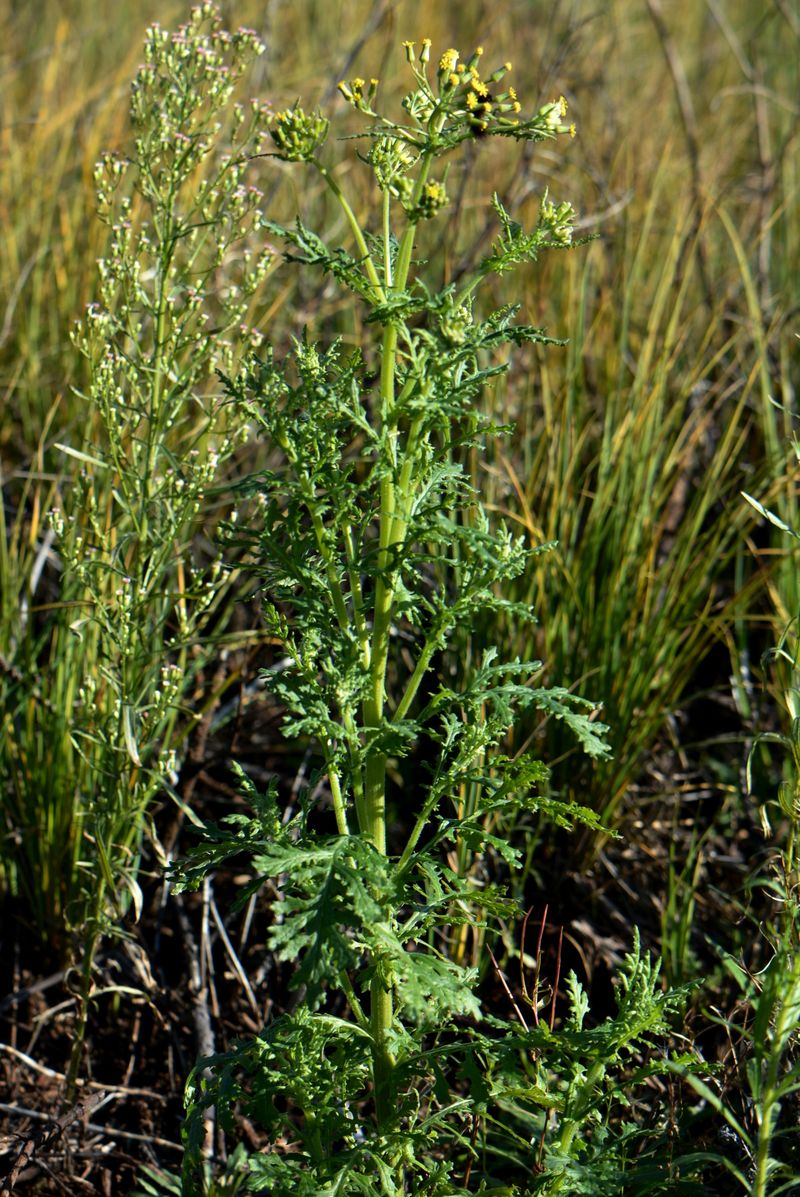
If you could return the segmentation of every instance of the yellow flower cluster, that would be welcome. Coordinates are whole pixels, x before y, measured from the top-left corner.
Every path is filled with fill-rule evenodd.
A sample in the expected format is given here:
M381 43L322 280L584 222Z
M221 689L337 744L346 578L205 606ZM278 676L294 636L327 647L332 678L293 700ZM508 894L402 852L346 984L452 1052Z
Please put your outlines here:
M546 127L554 133L568 132L573 139L576 135L576 127L574 123L567 125L565 119L568 109L567 101L562 94L559 99L548 104L539 110L539 116L543 118Z
M364 78L356 77L348 81L344 80L338 84L338 89L348 103L358 110L371 113L372 107L380 81L376 78L371 78L368 85Z
M463 61L457 48L451 47L444 50L438 60L436 87L429 81L426 69L431 53L431 39L424 38L419 42L403 41L407 59L419 83L418 89L404 98L403 105L418 123L426 123L435 109L445 111L448 117L477 136L493 132L517 136L533 122L545 136L568 132L575 137L575 126L564 124L568 104L563 96L540 109L536 115L528 120L521 116L522 107L514 86L499 91L498 84L513 67L509 61L483 77L479 68L484 51L480 45ZM339 83L339 89L346 100L358 110L372 116L378 116L373 107L378 81L374 78L367 85L364 79L355 78Z

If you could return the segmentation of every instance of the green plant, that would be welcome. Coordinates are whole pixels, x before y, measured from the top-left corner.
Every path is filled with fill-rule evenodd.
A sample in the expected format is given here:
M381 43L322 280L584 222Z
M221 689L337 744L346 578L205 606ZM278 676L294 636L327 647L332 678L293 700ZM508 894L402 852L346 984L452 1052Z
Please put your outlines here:
M769 954L767 965L754 972L743 961L723 952L723 962L739 993L735 1012L723 1018L716 1014L712 1020L722 1026L731 1045L732 1063L721 1083L688 1072L677 1061L670 1064L719 1117L733 1148L723 1156L709 1151L702 1159L722 1165L750 1197L772 1197L795 1192L800 1159L797 1140L797 1117L800 1089L800 928L797 915L798 871L786 872L787 858L778 850L770 878L760 877L757 889L764 889L779 913L774 921L753 927L755 941L761 939ZM795 833L798 815L796 807L791 817ZM703 1162L699 1154L694 1163Z
M243 1191L247 1180L246 1153L242 1144L235 1148L226 1161L223 1174L216 1178L209 1178L203 1186L203 1197L233 1197ZM131 1197L180 1197L183 1190L180 1175L144 1166L141 1169L138 1183L141 1187L134 1190Z
M772 837L775 817L785 830L775 853L770 876L759 878L759 887L766 890L776 913L761 929L771 955L766 966L755 975L732 960L730 969L740 984L743 1007L752 1014L752 1021L734 1024L741 1046L739 1070L753 1106L747 1129L726 1109L725 1117L744 1144L752 1161L752 1178L746 1178L754 1197L793 1191L800 1157L794 1145L800 1089L800 927L798 919L800 888L797 847L800 808L800 639L797 615L785 629L778 645L765 655L764 665L778 664L777 694L788 728L785 733L763 732L757 736L748 760L748 788L752 790L752 761L760 744L777 743L785 750L784 775L775 798L761 801L759 808L764 835ZM795 527L747 493L743 497L778 530L795 540L800 539ZM794 459L800 462L800 443L793 437ZM789 603L795 591L796 581L789 586ZM785 1116L786 1106L792 1107L796 1113Z
M795 1191L800 1160L796 1130L800 1097L800 922L798 918L800 885L797 855L797 833L800 822L800 721L798 717L800 640L795 619L784 631L778 646L765 654L764 665L777 662L779 669L776 692L783 715L790 725L786 733L762 732L756 736L748 757L746 774L748 791L753 794L753 764L762 746L775 742L785 750L784 776L774 797L756 794L763 834L774 840L773 819L780 820L785 834L775 843L769 867L750 880L751 890L767 898L769 914L756 926L754 939L769 953L766 965L756 970L723 950L723 962L739 993L736 1014L712 1020L723 1025L732 1047L734 1085L718 1085L692 1074L687 1081L724 1122L738 1150L724 1157L714 1156L752 1197L771 1197ZM748 503L778 530L797 540L799 535L782 517L749 494L743 494ZM794 441L795 458L800 461L800 444Z
M320 348L303 335L285 360L255 355L226 388L282 459L239 487L248 505L229 533L239 559L246 550L270 627L285 653L266 677L285 710L284 733L314 744L322 760L321 775L293 809L282 809L277 779L263 795L239 772L254 815L232 814L177 868L177 884L192 888L221 861L245 853L257 874L242 902L271 878L279 889L268 943L277 959L293 966L290 983L301 1000L255 1039L199 1064L188 1085L184 1193L199 1193L207 1182L206 1121L211 1108L229 1131L239 1108L264 1130L270 1149L248 1158L248 1187L272 1192L422 1194L555 1192L572 1182L584 1159L602 1154L606 1073L637 1045L664 1029L667 1000L636 947L623 972L618 1017L595 1031L583 1030L587 1002L574 976L569 982L572 1011L563 1032L540 1026L520 1031L481 1015L476 973L446 954L443 933L450 927L514 913L500 886L445 865L441 849L462 845L513 870L521 854L489 825L496 813L536 809L565 827L600 824L592 811L546 794L547 769L534 754L507 755L506 741L517 714L533 708L567 724L588 753L602 760L608 751L591 703L563 688L536 685L539 662L502 659L489 647L455 689L447 672L448 654L485 611L529 621L532 611L505 598L506 588L540 552L489 519L465 469L464 455L504 433L474 403L485 386L508 370L505 346L549 341L539 329L514 323L515 307L475 317L480 283L572 241L572 207L543 198L537 228L528 233L493 199L500 234L462 284L433 289L414 262L418 231L448 204L442 160L465 142L494 137L537 142L567 131L561 100L524 119L515 91L502 85L509 64L482 77L479 50L465 61L448 49L429 76L430 42L404 44L415 82L398 123L377 111L377 80L341 83L343 97L370 121L362 159L371 167L381 198L378 232L362 228L330 168L320 158L329 122L297 105L276 115L271 130L277 158L305 163L320 174L342 207L356 250L331 249L299 220L292 228L268 225L288 246L287 258L331 274L365 304L379 344L346 355L339 343ZM554 1110L562 1123L541 1179L519 1183L532 1170L531 1129L542 1130ZM476 799L467 809L460 796L471 785Z
M17 869L35 868L43 852L59 863L58 883L64 890L52 914L81 933L81 1004L68 1081L71 1093L77 1079L97 940L132 906L137 916L142 902L137 874L152 801L163 791L174 793L179 749L197 712L187 712L184 699L212 649L211 620L219 622L232 593L212 552L197 544L198 533L216 520L207 495L217 473L247 432L214 386L214 368L234 363L239 347L259 339L243 322L272 260L268 248L253 254L249 239L260 221L260 192L241 183L245 160L264 143L268 114L266 106L233 103L238 80L263 47L252 31L225 32L216 6L207 3L193 9L190 21L172 35L155 24L147 33L145 60L132 86L130 114L134 137L129 156L107 153L94 171L100 218L109 227L109 250L99 262L100 292L74 337L89 366L83 443L57 446L79 467L51 518L63 564L58 618L50 629L51 651L46 673L47 702L20 712L14 762L16 826L27 829L51 811L50 838L18 854Z

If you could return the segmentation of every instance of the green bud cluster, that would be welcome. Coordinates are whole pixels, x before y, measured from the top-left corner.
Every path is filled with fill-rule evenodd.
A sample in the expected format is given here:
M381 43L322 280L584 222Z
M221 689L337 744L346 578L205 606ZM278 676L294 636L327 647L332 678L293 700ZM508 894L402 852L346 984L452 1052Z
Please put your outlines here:
M540 205L539 227L553 243L562 246L568 246L572 242L575 213L571 203L564 201L557 205L545 197Z
M368 161L372 167L378 187L382 190L398 195L398 182L410 171L417 159L415 152L403 141L387 136L379 137L374 141L367 156Z
M439 328L444 339L452 345L462 345L466 342L469 331L473 325L473 320L471 310L467 304L449 307L439 320Z
M318 113L306 113L297 103L293 108L284 110L275 115L269 132L276 147L276 156L287 161L312 161L327 138L330 122Z

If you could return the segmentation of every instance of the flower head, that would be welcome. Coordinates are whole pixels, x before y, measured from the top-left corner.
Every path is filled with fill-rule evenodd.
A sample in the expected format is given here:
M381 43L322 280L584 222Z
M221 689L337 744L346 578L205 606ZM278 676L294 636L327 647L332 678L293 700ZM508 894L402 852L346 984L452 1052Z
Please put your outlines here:
M439 71L443 74L449 74L455 72L459 55L457 50L451 48L445 51L439 62Z
M297 103L293 108L278 112L274 118L270 133L277 150L277 156L287 161L309 161L313 159L317 150L324 142L328 133L329 123L319 112L307 114Z

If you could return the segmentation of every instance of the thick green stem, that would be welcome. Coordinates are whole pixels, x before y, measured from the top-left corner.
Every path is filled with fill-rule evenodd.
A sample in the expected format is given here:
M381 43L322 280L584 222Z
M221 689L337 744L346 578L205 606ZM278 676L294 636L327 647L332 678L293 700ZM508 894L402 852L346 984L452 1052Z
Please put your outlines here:
M349 830L345 805L338 773L329 761L327 771L328 779L331 792L337 826L337 830L340 835L345 836L349 834Z
M428 800L420 812L398 863L397 870L399 877L407 867L422 833L425 828L438 800L438 795Z
M390 1079L396 1063L388 1043L388 1036L393 1024L394 1017L392 995L389 981L384 982L380 975L376 975L372 981L370 995L370 1027L372 1042L376 1118L379 1128L387 1127L394 1119L395 1112L391 1098Z
M391 252L391 226L390 222L391 208L391 195L387 188L383 193L383 202L382 206L383 228L384 274L384 285L387 292L392 287L393 283Z
M395 376L398 341L398 328L390 323L384 330L381 358L380 393L380 431L386 450L385 470L380 487L380 508L378 566L373 603L372 642L362 640L362 658L369 671L369 687L361 712L366 736L378 736L384 716L391 625L395 598L396 568L392 553L403 535L409 508L409 490L413 475L413 445L407 441L405 458L399 477L395 479L398 439L395 411ZM417 224L410 220L399 245L394 280L392 274L390 234L390 195L383 194L383 284L375 268L361 226L336 181L322 164L315 160L316 167L336 197L346 217L377 302L383 302L389 293L402 293L407 286ZM373 1067L377 1122L382 1127L393 1119L389 1080L395 1064L388 1042L394 1018L391 985L382 960L378 960L371 988L370 1027L373 1044ZM360 830L383 856L386 852L386 756L372 745L365 765L363 802L356 802ZM412 196L411 208L417 204L427 179L433 154L429 151L423 158ZM341 622L341 594L337 584L331 588L337 615ZM364 624L356 629L362 636Z
M602 1080L605 1070L605 1063L598 1061L588 1071L572 1117L564 1122L559 1139L559 1148L563 1155L568 1155L575 1136L582 1125L583 1117L595 1086Z
M412 675L394 714L394 718L399 721L405 717L418 691L419 687L427 672L440 640L439 635L431 635L425 642L422 648Z
M385 436L388 450L384 476L381 483L378 568L375 588L370 666L370 686L363 713L365 729L377 736L383 720L386 692L386 677L397 572L393 552L403 535L409 504L409 489L413 474L412 432L407 443L405 459L396 485L395 476L398 433L395 412L395 377L398 336L397 326L389 324L384 331L381 364L380 395L380 433ZM373 1068L378 1126L385 1126L393 1117L389 1083L395 1063L387 1042L394 1018L390 978L385 976L379 960L372 984L370 1021L373 1044ZM366 833L381 854L386 854L386 755L373 749L368 756L365 771ZM416 232L416 223L410 220L399 245L392 292L402 293L407 285ZM424 156L412 197L412 208L418 201L428 175L431 159L430 154ZM384 205L384 237L388 236L388 209ZM389 271L387 243L385 247L385 268Z

